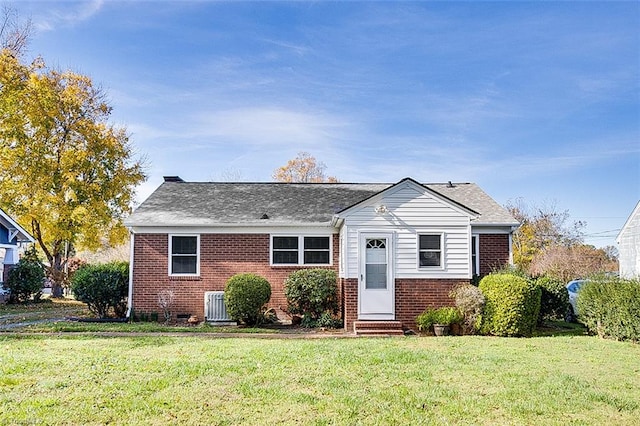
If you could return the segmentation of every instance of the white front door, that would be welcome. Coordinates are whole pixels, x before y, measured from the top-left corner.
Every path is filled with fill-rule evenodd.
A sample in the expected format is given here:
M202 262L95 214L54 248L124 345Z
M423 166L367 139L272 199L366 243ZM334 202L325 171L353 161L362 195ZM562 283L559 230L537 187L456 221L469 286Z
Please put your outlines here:
M394 287L392 253L393 240L391 233L364 234L360 234L359 290L359 306L358 319L395 320L394 297Z

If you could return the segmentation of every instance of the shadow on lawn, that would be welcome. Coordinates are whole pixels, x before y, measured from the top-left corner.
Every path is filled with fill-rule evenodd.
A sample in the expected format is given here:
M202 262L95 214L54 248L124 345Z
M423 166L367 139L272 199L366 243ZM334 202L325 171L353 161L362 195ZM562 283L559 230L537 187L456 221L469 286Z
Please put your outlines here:
M570 323L563 321L544 321L543 324L538 326L532 337L543 337L566 336L581 336L588 335L588 330L583 324L577 323Z

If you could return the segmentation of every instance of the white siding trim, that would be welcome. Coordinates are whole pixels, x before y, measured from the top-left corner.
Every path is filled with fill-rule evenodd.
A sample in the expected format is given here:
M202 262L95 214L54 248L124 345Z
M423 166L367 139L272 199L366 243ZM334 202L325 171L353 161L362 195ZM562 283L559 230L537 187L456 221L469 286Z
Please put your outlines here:
M446 241L445 232L431 231L424 232L422 231L417 231L415 235L416 243L416 268L420 271L442 271L446 269L447 261L447 256ZM440 238L440 265L436 266L420 266L420 236L426 236L428 235L438 235Z
M130 244L129 277L128 299L127 302L127 319L132 317L131 312L133 308L133 281L134 261L135 239L135 235L130 231Z
M510 227L496 225L494 226L484 226L474 225L472 222L471 227L472 233L477 234L511 234L516 227L508 226Z
M480 245L479 242L480 238L479 234L471 233L470 236L470 244L471 244L469 252L469 266L470 264L469 276L473 278L473 262L474 264L473 255L473 248L474 243L473 239L475 238L475 253L476 251L475 268L476 274L480 275L479 274L480 270L480 253L479 249Z
M168 234L168 275L174 277L200 277L200 234ZM172 237L196 237L196 274L186 273L172 273Z
M203 226L193 227L182 227L176 226L158 227L154 226L148 227L136 227L130 227L131 232L138 234L183 234L187 235L204 234L274 234L278 233L287 234L314 234L320 236L327 236L339 232L339 229L329 226L309 226L305 227L295 226L273 226L251 227L236 226L230 227Z
M357 232L358 249L358 268L357 272L358 286L358 301L357 299L358 312L357 316L359 320L391 320L395 319L396 304L395 303L395 281L396 277L395 270L396 261L395 259L397 251L396 244L396 233L392 230L382 230L384 231L368 230L362 230ZM389 296L391 299L391 308L392 312L381 314L362 314L362 301L361 294L363 290L364 283L363 276L366 265L366 252L365 241L370 238L385 238L387 242L386 254L387 252L387 275Z

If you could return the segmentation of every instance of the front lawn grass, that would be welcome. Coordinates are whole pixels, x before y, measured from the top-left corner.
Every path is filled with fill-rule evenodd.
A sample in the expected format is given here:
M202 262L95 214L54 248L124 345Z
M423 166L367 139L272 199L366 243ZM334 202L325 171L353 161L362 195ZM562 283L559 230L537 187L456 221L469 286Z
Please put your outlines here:
M74 332L147 333L173 333L190 332L213 333L278 333L279 329L271 327L223 327L202 323L197 326L189 326L184 323L167 325L157 322L135 322L131 323L111 322L85 322L64 320L69 317L88 318L94 318L84 303L69 298L57 299L44 299L37 303L32 302L19 304L0 304L0 331L42 333ZM12 326L10 327L3 330L3 326Z
M10 304L0 303L0 326L5 325L32 321L53 320L73 316L91 316L85 304L72 299L64 298L58 299L46 298L36 303L32 302L26 303Z
M14 332L46 333L63 332L106 333L267 333L274 334L281 331L275 328L257 327L219 326L202 323L196 326L180 325L171 324L167 325L156 322L135 322L131 323L109 322L89 322L62 321L58 322L48 322L28 325L18 328L14 328L9 331Z
M271 424L558 424L637 424L640 414L640 346L585 336L542 337L526 339L469 336L442 338L333 339L313 340L213 339L190 337L130 337L100 338L40 335L0 335L0 424L178 424L182 425Z

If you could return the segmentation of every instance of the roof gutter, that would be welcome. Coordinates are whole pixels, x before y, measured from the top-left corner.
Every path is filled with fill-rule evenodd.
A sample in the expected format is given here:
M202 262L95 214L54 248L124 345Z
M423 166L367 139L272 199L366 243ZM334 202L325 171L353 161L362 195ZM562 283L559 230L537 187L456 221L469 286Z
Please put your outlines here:
M229 222L221 223L157 223L147 222L141 223L125 222L125 226L131 230L138 228L160 228L164 227L175 228L200 227L223 228L238 228L245 227L249 228L272 227L328 227L333 226L334 218L330 221L320 222L300 222L280 221L278 222L265 220L261 222L248 222L244 223L240 222L234 223Z
M513 230L514 230L520 227L520 223L512 223L514 222L508 223L477 223L471 222L471 225L477 227L509 227Z

